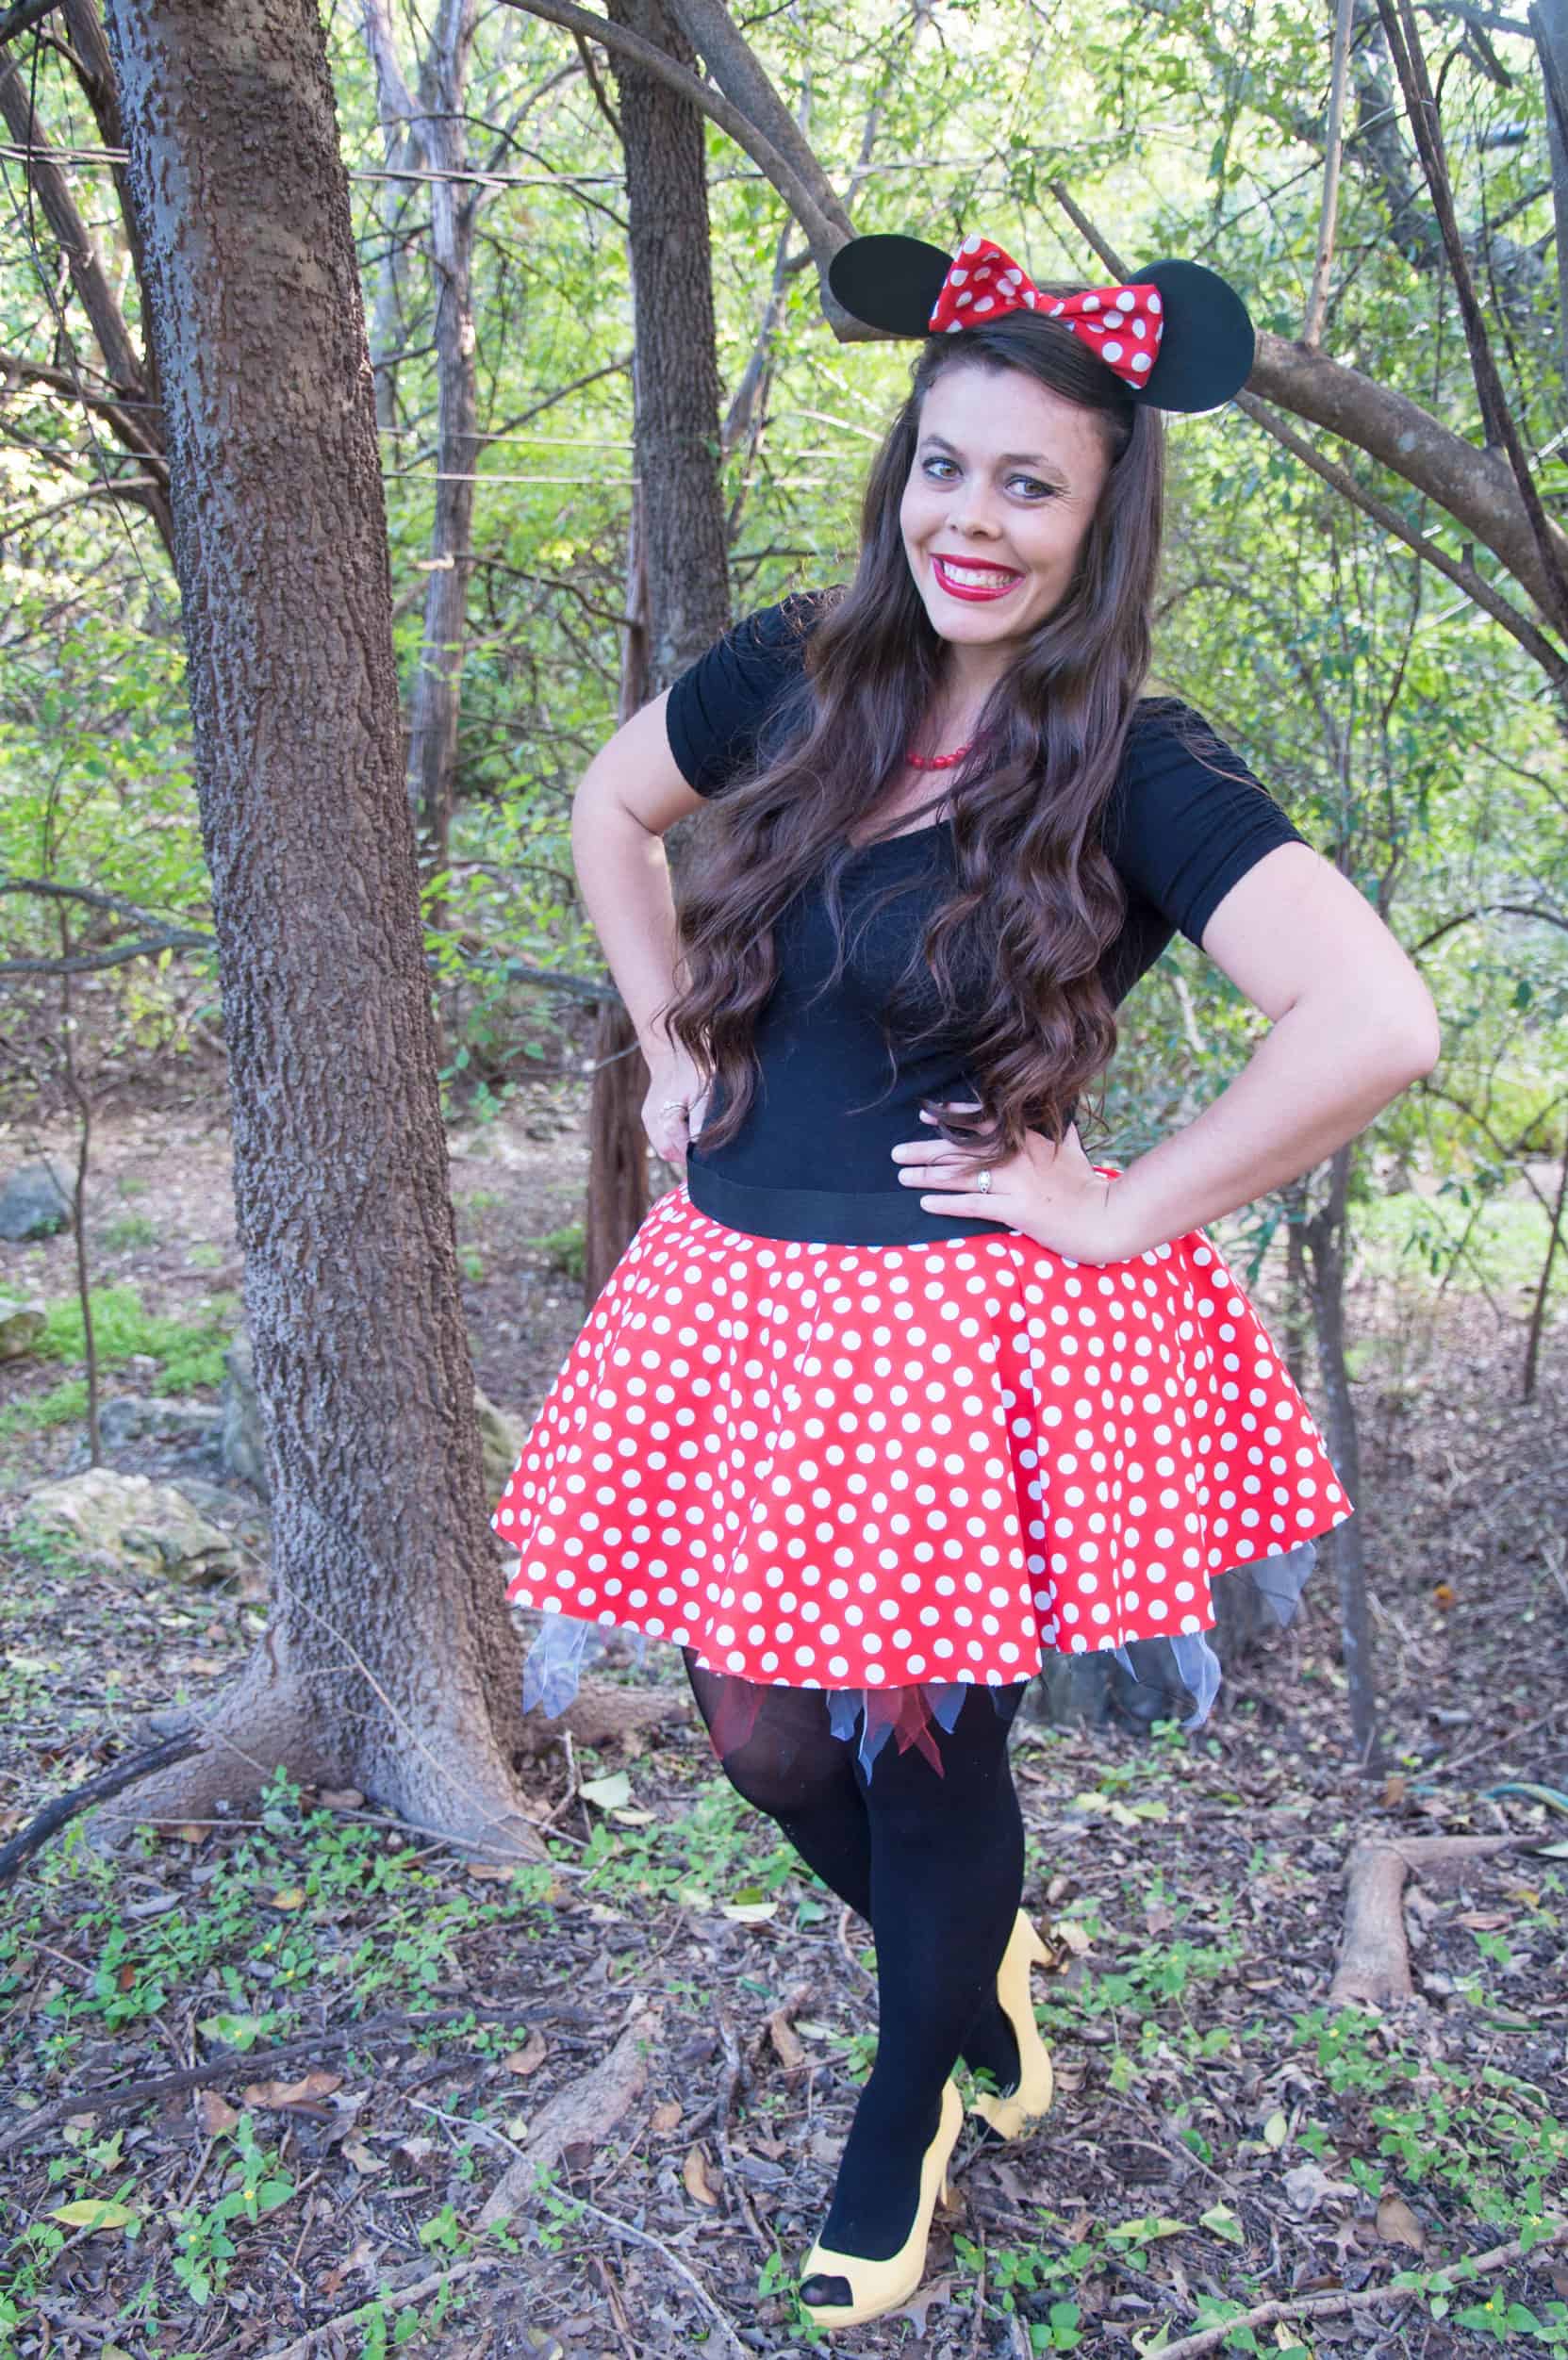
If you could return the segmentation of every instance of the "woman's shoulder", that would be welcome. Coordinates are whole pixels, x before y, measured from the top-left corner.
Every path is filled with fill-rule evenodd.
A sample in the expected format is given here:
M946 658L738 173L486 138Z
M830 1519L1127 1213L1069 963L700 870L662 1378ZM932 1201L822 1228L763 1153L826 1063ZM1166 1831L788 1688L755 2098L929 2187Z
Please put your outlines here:
M1197 754L1218 752L1233 759L1233 752L1207 717L1190 702L1174 693L1159 692L1141 696L1134 703L1127 738L1129 754L1145 756L1161 750L1180 749Z
M1159 693L1140 697L1132 707L1114 799L1122 803L1145 801L1151 794L1164 799L1179 782L1191 793L1199 793L1207 782L1221 782L1260 792L1260 784L1245 757L1200 709L1176 694Z
M721 792L751 766L765 730L792 708L805 671L805 652L815 626L843 593L836 587L793 591L776 602L750 611L672 684L667 702L666 725L672 754L688 783L704 795Z
M817 625L845 595L842 584L793 590L781 600L749 612L727 636L767 653L785 657L803 648Z

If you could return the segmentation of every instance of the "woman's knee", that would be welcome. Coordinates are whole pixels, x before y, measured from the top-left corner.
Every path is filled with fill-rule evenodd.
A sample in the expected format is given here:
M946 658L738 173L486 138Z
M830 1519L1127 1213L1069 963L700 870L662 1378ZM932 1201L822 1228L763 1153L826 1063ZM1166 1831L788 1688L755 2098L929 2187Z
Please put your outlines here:
M783 1820L834 1804L860 1808L847 1748L830 1735L823 1748L783 1753L777 1744L755 1737L720 1758L725 1775L745 1800L773 1818Z

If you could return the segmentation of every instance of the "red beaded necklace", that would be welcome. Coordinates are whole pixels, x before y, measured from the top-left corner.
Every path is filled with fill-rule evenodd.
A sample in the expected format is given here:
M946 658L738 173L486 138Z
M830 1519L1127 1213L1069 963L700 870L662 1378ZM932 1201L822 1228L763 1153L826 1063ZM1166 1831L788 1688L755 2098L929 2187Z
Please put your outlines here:
M911 767L925 770L939 770L953 767L972 751L973 741L947 753L926 756L906 750L906 761Z

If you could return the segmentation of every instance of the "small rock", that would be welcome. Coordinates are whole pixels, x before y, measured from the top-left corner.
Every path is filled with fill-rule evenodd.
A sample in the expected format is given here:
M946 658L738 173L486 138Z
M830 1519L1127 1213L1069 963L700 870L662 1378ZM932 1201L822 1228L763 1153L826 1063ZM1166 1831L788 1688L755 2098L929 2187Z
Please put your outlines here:
M216 1440L223 1428L223 1413L218 1407L158 1396L144 1397L132 1395L113 1398L101 1407L99 1420L100 1435L106 1448L118 1449L152 1436L177 1436L197 1440L209 1437Z
M45 1324L46 1314L44 1304L35 1301L24 1302L0 1296L0 1362L24 1358L30 1352Z
M32 1523L68 1535L128 1569L152 1567L187 1581L208 1581L231 1577L239 1568L229 1537L201 1514L175 1487L103 1468L93 1468L36 1488L27 1497L25 1514Z
M520 1455L524 1437L520 1426L493 1405L476 1384L474 1399L482 1444L484 1471L487 1497L493 1500L503 1493Z
M74 1192L63 1189L49 1166L41 1163L22 1167L0 1193L0 1238L14 1242L47 1236L66 1227L70 1223Z
M255 1373L253 1345L247 1333L237 1336L225 1353L225 1376L222 1390L222 1462L226 1472L238 1475L252 1484L264 1500L271 1497L264 1439Z

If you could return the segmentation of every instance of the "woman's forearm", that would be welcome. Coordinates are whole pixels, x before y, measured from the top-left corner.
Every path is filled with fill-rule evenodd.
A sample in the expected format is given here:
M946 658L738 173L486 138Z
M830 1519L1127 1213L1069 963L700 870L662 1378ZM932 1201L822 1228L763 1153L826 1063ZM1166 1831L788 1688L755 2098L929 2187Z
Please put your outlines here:
M1177 1238L1298 1178L1364 1129L1437 1059L1395 1039L1380 1039L1363 1000L1329 989L1305 996L1275 1022L1240 1073L1194 1121L1132 1162L1112 1189L1111 1203L1128 1257Z
M673 993L678 939L672 887L663 839L623 811L582 800L573 807L572 846L575 871L583 899L646 1056L668 1052L671 1045L656 1015Z

